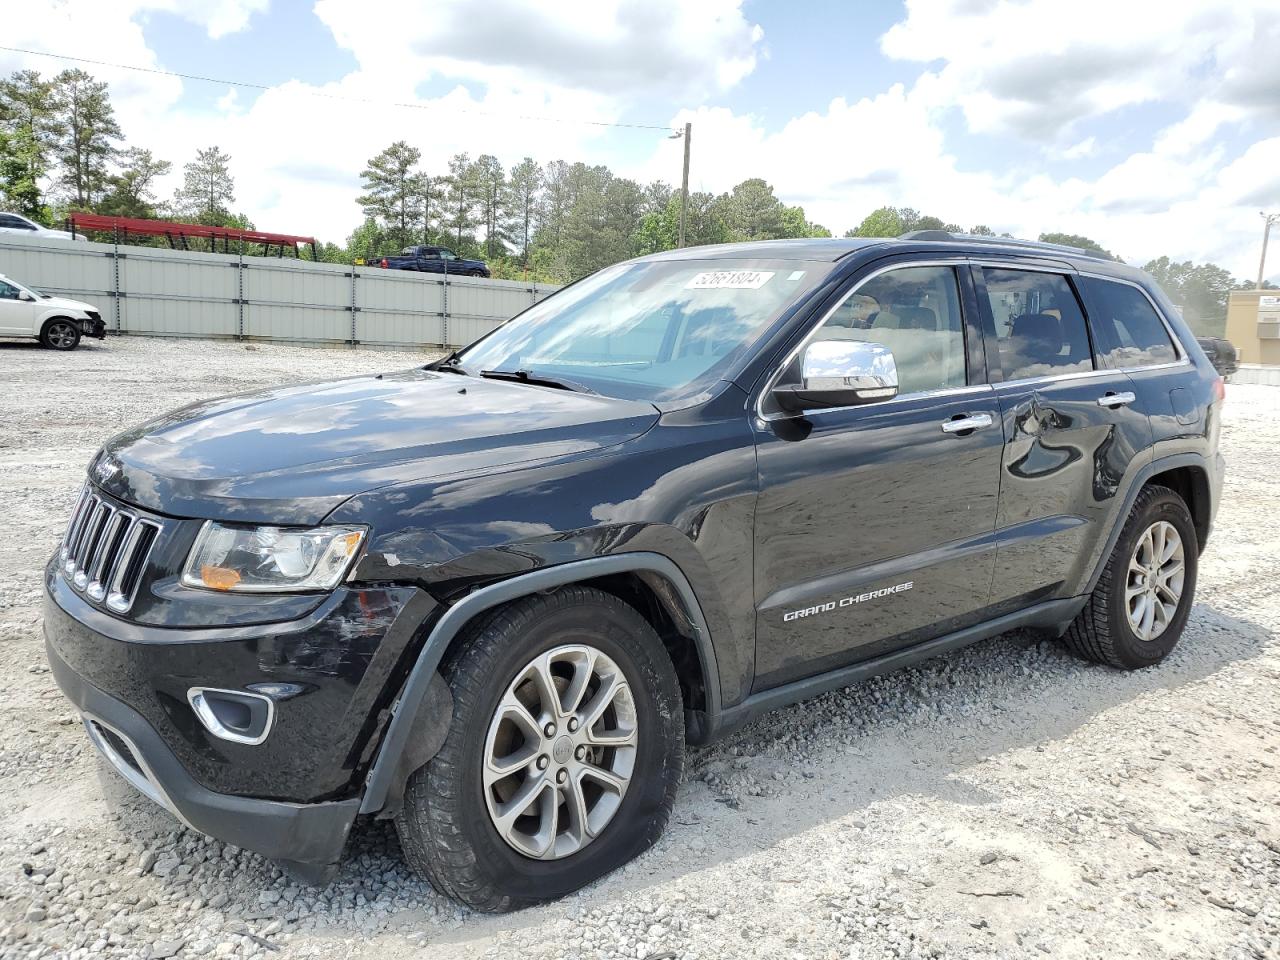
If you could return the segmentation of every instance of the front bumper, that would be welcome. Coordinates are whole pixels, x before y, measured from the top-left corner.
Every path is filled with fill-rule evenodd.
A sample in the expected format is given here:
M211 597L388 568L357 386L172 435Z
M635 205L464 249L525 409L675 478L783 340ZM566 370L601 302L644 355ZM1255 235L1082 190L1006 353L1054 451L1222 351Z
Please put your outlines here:
M128 705L96 688L68 666L47 642L46 649L53 675L63 692L81 712L92 742L112 765L133 786L195 830L284 863L307 879L321 880L338 861L359 806L359 799L303 804L218 794L195 781L147 720Z
M53 561L46 570L44 624L48 658L58 684L83 715L91 740L132 785L199 831L292 865L294 874L321 881L339 857L360 803L363 780L376 750L418 628L430 617L436 603L420 589L404 586L341 587L302 619L267 624L190 628L148 626L120 619L71 589ZM274 724L261 744L231 742L208 731L187 701L189 688L202 686L241 691L261 681L286 686L292 691L274 702Z
M82 336L99 339L105 339L106 333L106 326L105 321L95 316L88 319L76 321L80 329Z

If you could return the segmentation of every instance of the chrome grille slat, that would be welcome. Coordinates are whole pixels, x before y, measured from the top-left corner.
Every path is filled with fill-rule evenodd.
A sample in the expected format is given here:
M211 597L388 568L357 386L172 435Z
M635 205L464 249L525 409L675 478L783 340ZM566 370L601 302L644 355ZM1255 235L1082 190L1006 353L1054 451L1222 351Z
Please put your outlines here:
M67 570L69 574L75 567L75 563L83 547L83 542L99 502L99 497L90 493L86 498L81 512L76 519L76 527L69 541L69 557L67 563Z
M131 510L116 505L94 492L91 485L86 484L69 523L59 556L63 575L69 584L92 601L105 604L112 612L125 613L132 605L150 552L163 530L162 521L139 516Z
M101 535L113 512L111 507L104 502L99 501L88 523L82 552L77 562L77 568L73 576L73 584L80 589L84 589L88 582L88 572L94 563L101 539Z

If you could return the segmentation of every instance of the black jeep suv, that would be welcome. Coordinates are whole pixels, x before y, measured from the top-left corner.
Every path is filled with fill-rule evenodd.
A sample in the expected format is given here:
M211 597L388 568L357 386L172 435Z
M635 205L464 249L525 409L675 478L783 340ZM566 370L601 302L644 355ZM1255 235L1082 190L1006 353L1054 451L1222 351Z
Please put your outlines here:
M1074 249L931 233L892 240L798 240L677 250L616 265L562 290L468 347L424 368L204 401L115 436L96 457L62 544L45 572L47 657L94 743L124 777L193 828L266 855L319 883L332 875L356 816L395 818L406 859L441 891L482 910L503 910L561 896L638 855L661 833L677 792L685 744L703 744L762 712L1022 626L1044 629L1087 658L1127 670L1159 663L1183 633L1221 484L1221 382L1167 297L1145 273Z

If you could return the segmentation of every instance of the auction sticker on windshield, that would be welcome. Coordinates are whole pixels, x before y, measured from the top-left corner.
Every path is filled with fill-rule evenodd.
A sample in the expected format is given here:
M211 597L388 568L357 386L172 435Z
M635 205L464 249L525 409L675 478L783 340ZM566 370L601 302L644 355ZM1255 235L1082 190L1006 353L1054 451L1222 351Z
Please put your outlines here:
M759 289L775 275L773 271L709 271L695 274L684 287L687 289Z

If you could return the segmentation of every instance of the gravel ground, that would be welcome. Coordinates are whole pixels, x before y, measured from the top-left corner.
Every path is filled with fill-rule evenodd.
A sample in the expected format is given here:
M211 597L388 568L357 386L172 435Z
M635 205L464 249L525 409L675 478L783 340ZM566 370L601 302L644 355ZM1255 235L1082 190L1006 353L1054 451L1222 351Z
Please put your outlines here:
M43 665L39 573L58 540L88 459L106 436L155 412L204 397L268 384L408 366L423 355L124 338L58 355L20 344L0 344L0 492L8 531L0 543L0 950L3 957L499 957L770 958L977 957L1280 957L1280 650L1275 639L1280 606L1272 585L1280 553L1272 480L1280 470L1280 389L1230 386L1223 441L1230 466L1218 526L1200 570L1199 596L1179 650L1161 667L1129 675L1075 661L1056 645L1017 633L770 715L712 749L693 752L671 825L659 845L632 865L564 901L496 919L463 911L405 870L393 832L378 825L360 828L339 879L323 892L294 884L261 858L188 832L104 770Z

